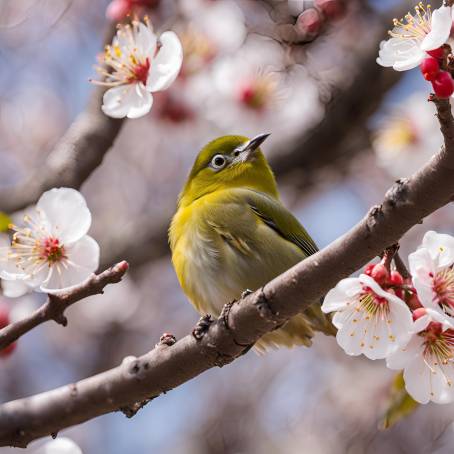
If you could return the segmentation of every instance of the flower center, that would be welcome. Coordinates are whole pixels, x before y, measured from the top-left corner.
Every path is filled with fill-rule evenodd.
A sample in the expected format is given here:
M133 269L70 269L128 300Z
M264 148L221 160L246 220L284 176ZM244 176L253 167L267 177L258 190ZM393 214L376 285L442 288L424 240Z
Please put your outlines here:
M360 296L359 300L361 308L367 312L370 316L383 315L389 312L389 306L388 302L385 298L378 295L371 289L368 287L364 287L364 291Z
M438 303L443 306L450 309L454 309L454 270L451 266L438 272L433 278L433 290L436 294L438 299Z
M431 322L427 328L420 335L424 337L424 355L434 366L447 365L454 357L453 348L454 350L454 330L449 329L443 332L442 329L441 324L436 322Z
M65 258L65 250L63 245L61 245L59 239L54 237L48 237L41 241L40 248L40 256L50 264L53 264Z
M129 79L129 83L136 82L141 82L145 85L147 81L149 71L150 67L150 61L147 57L144 63L138 63L135 58L132 54L130 59L136 61L136 63L132 70L132 74Z
M398 118L391 121L380 133L379 139L386 148L395 150L409 146L418 143L419 138L416 129L410 120L405 118Z
M238 96L239 101L247 107L254 110L263 111L268 105L275 90L275 83L270 76L259 76L255 79L242 83L239 89Z
M402 39L421 40L431 31L431 20L432 14L430 5L425 6L421 1L415 8L415 14L407 13L404 18L400 20L396 19L393 19L394 29L388 33L393 37Z

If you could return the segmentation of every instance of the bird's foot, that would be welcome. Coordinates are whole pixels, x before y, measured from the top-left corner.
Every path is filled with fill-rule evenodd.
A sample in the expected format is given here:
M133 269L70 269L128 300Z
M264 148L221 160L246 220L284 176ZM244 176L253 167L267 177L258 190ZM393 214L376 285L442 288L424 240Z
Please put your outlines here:
M213 317L209 314L205 314L207 315L202 316L197 323L192 332L192 334L196 340L200 341L208 330L210 326L213 322Z
M253 293L253 291L249 289L247 289L243 291L241 295L241 299L242 299Z

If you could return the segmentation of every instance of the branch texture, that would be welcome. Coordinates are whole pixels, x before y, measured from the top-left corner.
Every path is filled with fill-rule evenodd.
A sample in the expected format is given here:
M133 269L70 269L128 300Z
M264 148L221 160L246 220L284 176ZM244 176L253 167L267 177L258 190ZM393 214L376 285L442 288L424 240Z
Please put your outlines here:
M409 179L399 181L386 193L383 203L372 208L361 222L326 248L301 262L257 291L239 301L226 306L218 320L203 318L192 335L188 335L176 343L161 341L152 351L138 358L128 356L120 366L89 378L45 393L7 403L0 407L0 446L10 445L24 447L34 439L51 434L109 412L127 408L139 408L140 404L178 386L212 367L228 364L247 350L259 338L315 302L341 279L346 277L389 246L397 242L405 232L428 215L447 203L454 192L454 145L453 141L454 121L447 101L436 101L446 145L426 166Z
M102 293L106 285L120 282L127 270L129 266L127 262L123 261L108 269L98 275L94 274L81 284L63 293L48 296L47 302L29 316L23 319L8 325L0 330L0 350L6 347L20 337L39 325L47 321L52 320L64 326L68 325L64 313L67 308L78 301L90 296Z

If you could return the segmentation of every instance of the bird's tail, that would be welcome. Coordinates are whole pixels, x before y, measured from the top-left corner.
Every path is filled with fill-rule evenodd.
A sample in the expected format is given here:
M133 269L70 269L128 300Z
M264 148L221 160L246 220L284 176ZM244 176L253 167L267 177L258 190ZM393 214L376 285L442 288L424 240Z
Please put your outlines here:
M303 345L309 347L312 343L312 338L316 330L327 335L336 335L336 329L332 324L330 317L322 312L319 304L313 304L302 313L297 315L292 318L281 327L263 336L254 346L255 350L259 353L263 353L267 350L282 347L286 347L290 348L294 346Z

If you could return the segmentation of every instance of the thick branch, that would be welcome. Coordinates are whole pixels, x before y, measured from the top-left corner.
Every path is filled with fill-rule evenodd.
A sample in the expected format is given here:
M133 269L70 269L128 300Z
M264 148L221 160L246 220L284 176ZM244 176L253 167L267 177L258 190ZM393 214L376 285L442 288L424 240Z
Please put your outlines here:
M36 202L43 192L54 187L66 186L78 189L89 176L101 163L106 153L111 147L120 130L123 123L122 119L114 119L107 116L100 109L105 88L99 87L94 89L88 104L86 110L79 114L66 133L46 159L43 165L36 169L17 185L0 191L0 211L11 213ZM115 27L110 26L105 38L105 44L110 43L115 32Z
M227 306L217 321L211 322L207 319L197 328L197 336L189 335L174 344L162 342L150 352L138 358L128 358L120 366L82 381L31 397L9 402L0 407L0 445L26 446L30 441L109 412L151 399L187 381L213 366L223 366L238 357L261 336L316 301L341 279L346 277L389 246L397 242L405 232L418 223L426 216L446 204L454 192L454 156L451 132L454 121L445 101L436 101L443 129L446 145L423 169L407 180L400 180L387 192L383 203L372 208L364 219L343 236L321 251L301 262L257 291L237 302Z
M0 330L0 350L4 348L16 340L20 337L46 321L53 320L66 327L67 320L64 314L65 310L73 304L89 296L103 293L103 290L106 285L119 282L122 278L128 269L128 263L123 261L108 269L98 275L91 275L86 281L66 292L48 296L47 302L29 316L23 319L8 325Z

